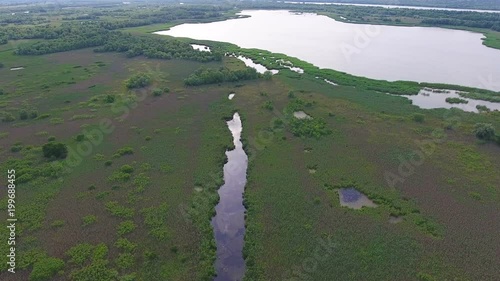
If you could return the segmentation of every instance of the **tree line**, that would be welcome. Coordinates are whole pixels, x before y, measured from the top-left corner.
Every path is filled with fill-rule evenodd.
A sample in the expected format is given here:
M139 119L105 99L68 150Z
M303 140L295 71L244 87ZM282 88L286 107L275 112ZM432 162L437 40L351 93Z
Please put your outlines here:
M234 82L244 80L250 80L259 78L260 76L255 69L251 68L246 68L242 70L231 70L225 67L220 67L219 69L207 68L200 68L197 70L186 79L184 81L185 85L190 86L195 86L209 84L215 84L225 82Z

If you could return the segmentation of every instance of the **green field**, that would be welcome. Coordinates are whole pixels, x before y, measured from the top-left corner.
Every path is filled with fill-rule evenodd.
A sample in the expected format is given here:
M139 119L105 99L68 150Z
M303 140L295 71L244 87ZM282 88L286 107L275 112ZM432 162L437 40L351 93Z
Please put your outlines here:
M40 42L51 43L50 39L10 40L0 47L0 115L0 182L8 186L7 170L16 169L16 275L7 271L9 228L0 227L2 262L0 280L72 280L76 281L143 280L214 280L216 247L210 222L219 199L216 191L223 183L224 152L233 145L226 121L237 110L242 118L244 147L250 159L244 198L247 210L245 243L246 281L289 280L471 280L495 280L500 276L499 263L500 157L499 137L477 139L477 124L488 124L500 131L500 112L471 113L453 109L423 110L411 104L405 97L385 94L415 94L422 86L437 87L441 85L378 81L318 68L297 59L256 49L242 49L226 43L199 41L217 52L237 52L266 65L265 57L282 58L305 70L303 75L282 68L276 76L217 81L196 86L186 86L186 79L204 68L230 75L248 70L242 62L232 57L208 58L203 63L185 44L194 40L161 37L167 45L176 47L169 59L148 58L143 54L129 57L128 51L94 52L94 47L36 55L15 55L16 48ZM338 189L353 186L378 204L376 208L349 209L340 205ZM178 24L180 20L163 24L129 26L122 29L136 38L157 38L148 33ZM45 157L47 143L67 146L68 154L58 159ZM7 224L9 204L7 189L0 189L0 222ZM449 89L468 90L478 99L495 99L499 93L450 85ZM305 111L313 120L296 120L293 111ZM340 85L332 86L316 76L327 78ZM399 223L389 223L390 216L403 218ZM232 101L227 98L230 93L236 94Z

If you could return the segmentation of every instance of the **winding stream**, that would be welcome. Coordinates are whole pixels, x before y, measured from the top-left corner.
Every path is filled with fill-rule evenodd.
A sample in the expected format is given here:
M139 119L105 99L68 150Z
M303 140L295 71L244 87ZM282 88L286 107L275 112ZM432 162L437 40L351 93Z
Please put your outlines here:
M243 279L245 268L245 264L243 256L243 249L245 229L245 208L243 204L243 194L246 181L246 175L248 160L241 141L242 123L238 113L234 113L233 119L227 122L228 127L231 132L233 137L234 149L230 151L225 151L228 161L224 166L224 184L219 190L220 201L216 207L216 214L212 220L217 248L217 256L216 265L217 277L214 278L215 281L238 281Z

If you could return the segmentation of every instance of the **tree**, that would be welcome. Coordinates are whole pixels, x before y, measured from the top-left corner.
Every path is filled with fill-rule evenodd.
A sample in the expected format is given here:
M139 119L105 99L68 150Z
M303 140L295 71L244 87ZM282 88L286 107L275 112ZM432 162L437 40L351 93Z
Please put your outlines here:
M147 86L151 84L152 80L150 76L146 74L138 74L133 76L126 81L126 87L129 89L142 88Z
M495 137L495 130L492 124L486 123L476 123L473 131L477 138L483 140L493 140Z
M60 259L50 257L48 258L42 258L38 261L34 263L32 272L29 277L29 281L46 281L50 280L60 271L64 268L64 261Z
M29 115L30 115L30 118L33 119L37 118L38 116L38 111L36 110L32 110Z
M49 142L43 146L43 153L44 157L49 158L56 157L54 158L60 159L64 159L67 157L68 151L66 144L54 142Z
M113 95L107 95L105 98L105 102L108 103L113 103L115 100L115 96Z
M19 114L20 115L20 119L23 120L29 119L28 118L28 112L26 110L22 109Z

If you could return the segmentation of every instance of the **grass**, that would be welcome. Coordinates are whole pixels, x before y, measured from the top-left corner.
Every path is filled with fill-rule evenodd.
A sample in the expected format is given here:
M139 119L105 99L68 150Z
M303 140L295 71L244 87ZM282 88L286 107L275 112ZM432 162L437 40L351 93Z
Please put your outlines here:
M494 217L499 200L497 189L499 162L495 144L478 144L471 132L475 123L490 123L500 129L500 116L493 112L477 114L445 109L422 110L402 98L376 92L387 87L397 93L413 93L417 88L414 83L387 84L318 69L290 57L293 63L312 74L296 75L283 70L271 79L184 88L183 79L204 64L179 60L163 61L140 58L127 59L115 54L94 54L90 49L67 53L27 58L0 51L0 60L7 66L19 63L27 67L17 76L1 68L0 81L10 94L0 96L0 101L12 105L12 114L17 118L23 99L40 112L36 119L27 119L25 127L11 127L11 123L1 123L2 170L16 168L19 197L17 204L20 273L67 280L113 279L170 280L212 280L214 273L215 243L210 223L218 197L217 190L223 183L222 168L226 160L224 152L233 145L225 121L237 110L243 118L243 144L249 156L248 182L245 193L245 205L247 209L245 255L247 266L246 280L276 280L302 272L314 280L330 280L332 276L345 276L350 280L418 280L423 278L441 280L486 280L495 274L494 269L484 267L483 259L495 259L490 243L499 239L476 217ZM78 164L43 159L41 147L50 135L72 148L67 159L77 157L77 147L87 142L102 120L109 120L114 127ZM353 210L340 207L336 188L352 184L380 206L372 209ZM137 73L149 73L152 82L143 101L137 99L138 92L127 90L123 82ZM397 173L403 159L410 159L413 172L394 188L389 187L383 174L388 171ZM436 147L419 166L415 164L420 142L432 140ZM225 58L221 63L209 63L203 66L242 69L241 62ZM289 115L296 110L304 110L313 117L312 121L298 121ZM331 86L315 78L316 73L340 84L332 91ZM387 222L390 214L404 216L404 222L393 225ZM152 92L166 86L170 87L170 93L155 97ZM464 259L461 250L465 248L477 249ZM261 50L237 50L252 56ZM315 262L317 270L310 272L307 262ZM0 237L6 237L8 229L0 228ZM5 211L7 200L2 196L1 209ZM315 260L313 253L320 253L324 260ZM105 102L108 94L116 98L111 103ZM227 94L236 93L236 98L229 102ZM133 29L145 33L151 27ZM12 48L14 42L0 48ZM466 238L474 234L474 242ZM158 250L159 242L165 250Z

